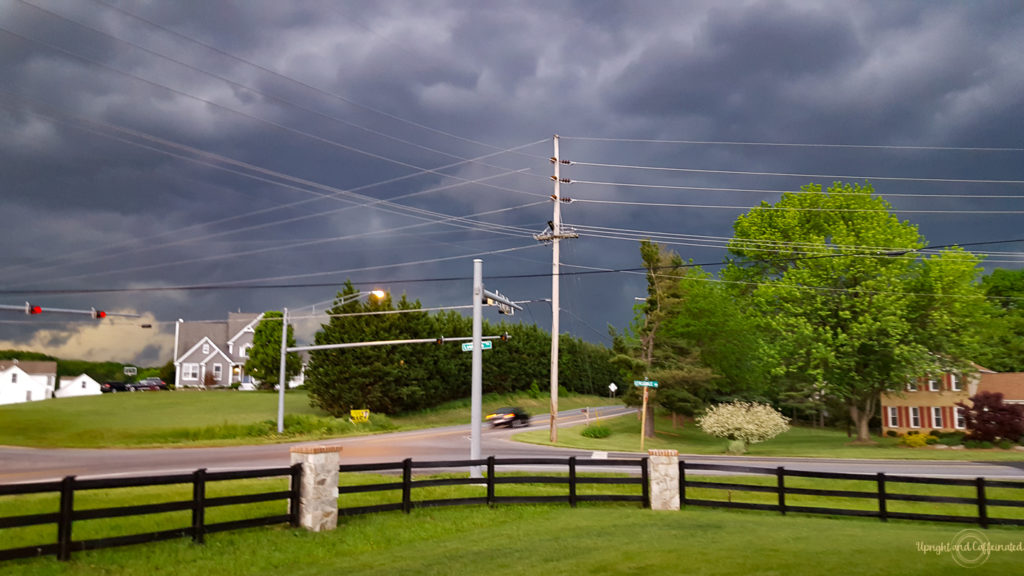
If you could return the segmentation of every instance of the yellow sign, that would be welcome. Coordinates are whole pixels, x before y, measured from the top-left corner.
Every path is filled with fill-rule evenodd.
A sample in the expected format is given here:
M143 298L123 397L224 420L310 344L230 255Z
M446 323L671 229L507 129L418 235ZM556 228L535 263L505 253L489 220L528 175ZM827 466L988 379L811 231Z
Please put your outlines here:
M366 409L362 410L350 410L350 421L354 423L365 423L369 421L370 411Z

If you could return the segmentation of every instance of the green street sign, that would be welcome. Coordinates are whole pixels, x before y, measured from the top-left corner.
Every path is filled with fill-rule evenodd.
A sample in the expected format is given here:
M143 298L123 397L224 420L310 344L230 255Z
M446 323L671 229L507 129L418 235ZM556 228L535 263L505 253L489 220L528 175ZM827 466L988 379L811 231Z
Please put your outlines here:
M634 386L639 387L648 387L657 388L658 386L658 381L634 380Z
M468 352L473 350L473 342L466 342L461 344L462 351ZM481 350L488 350L492 349L492 342L487 340L481 342Z

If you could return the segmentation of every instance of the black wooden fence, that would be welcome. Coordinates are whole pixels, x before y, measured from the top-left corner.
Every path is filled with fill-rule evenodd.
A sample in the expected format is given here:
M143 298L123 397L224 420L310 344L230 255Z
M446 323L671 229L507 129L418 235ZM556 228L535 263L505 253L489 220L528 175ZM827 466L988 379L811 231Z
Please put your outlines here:
M47 555L55 555L62 560L70 559L71 552L104 548L190 536L195 541L201 543L207 533L280 523L298 524L301 464L289 467L239 471L211 472L201 469L189 474L183 474L125 478L80 480L71 475L60 481L0 486L0 496L55 493L59 494L58 512L0 517L0 529L56 524L56 537L54 541L37 545L0 550L0 560ZM190 525L152 532L84 540L73 539L73 525L78 521L158 514L178 511L191 511ZM192 484L192 499L139 505L82 509L75 509L75 494L83 491L135 487L166 486L176 484ZM289 476L291 489L286 490L218 497L206 497L209 482L276 477ZM207 524L206 511L211 508L264 502L285 499L289 513Z
M579 502L638 502L649 508L649 489L647 459L579 459L575 457L563 458L490 458L477 460L415 462L411 459L393 463L342 465L339 469L340 473L402 471L401 481L371 484L340 486L339 493L342 498L347 494L390 491L401 491L401 501L363 506L339 507L339 514L343 516L394 510L409 512L414 508L425 507L483 504L488 505L518 503L566 503L573 507ZM413 489L443 486L460 486L481 484L487 488L484 496L453 498L413 499ZM546 496L508 495L500 496L496 494L496 486L514 484L561 484L567 487L566 495ZM484 478L460 477L413 480L413 471L468 468L479 467L485 472ZM640 494L579 494L578 487L588 484L621 485L640 485ZM497 467L514 467L547 466L556 468L557 475L499 475ZM591 469L596 467L609 468L630 476L577 476L578 469Z
M989 480L982 477L968 479L925 477L885 474L834 473L730 465L687 463L681 459L679 463L681 505L722 507L822 515L872 517L882 520L896 519L977 524L984 528L993 525L1024 526L1024 514L1017 514L1016 519L993 514L993 508L999 511L1024 508L1024 482ZM775 478L774 485L755 485L739 482L721 482L710 479L687 480L687 473L692 471L728 472L742 475L771 476ZM786 478L803 478L869 482L874 489L868 490L804 488L787 486ZM933 505L954 504L971 506L972 515L939 514L891 510L890 505L895 502L919 502ZM787 497L797 495L874 501L870 509L865 506L843 508L796 505L787 502ZM925 485L970 488L971 497L907 493L898 491L900 485ZM774 503L732 501L732 492L774 494ZM699 488L727 493L726 500L688 497L687 488ZM994 499L987 496L988 489L1007 489L1015 494L1013 499Z
M0 529L56 524L56 541L30 546L0 550L0 560L52 555L66 561L73 552L190 536L201 544L206 533L280 523L298 524L302 467L298 464L290 467L226 472L207 472L204 468L188 474L112 479L79 480L70 476L61 481L0 486L0 496L51 493L59 494L58 512L0 517ZM1024 482L971 479L935 478L883 474L834 473L718 464L690 463L679 461L680 505L702 506L810 514L977 524L1024 526ZM342 516L400 510L406 513L421 507L523 503L565 503L574 507L580 502L634 502L650 507L647 459L491 458L478 460L402 462L340 465L339 500L343 503L347 494L399 492L394 501L338 508ZM191 524L154 532L75 541L72 528L76 521L165 513L191 510ZM75 509L75 494L81 491L191 483L192 499L121 507ZM219 497L206 497L209 482L290 476L289 490ZM206 522L206 511L211 508L271 501L285 500L289 513L215 523ZM565 485L565 494L554 495L498 494L498 486L540 484ZM483 494L452 498L414 498L414 491L447 486L474 487L466 494ZM895 510L899 503L924 503L934 509L944 506L970 507L971 514L943 514ZM970 496L907 493L907 484L966 488ZM827 488L793 486L786 479L802 479L861 482L859 489L837 489L832 481ZM401 474L393 481L362 484L346 483L346 473L369 473ZM631 486L627 493L580 493L581 485L614 485ZM484 477L442 476L440 472L480 467ZM800 503L818 497L829 498L830 506L813 506ZM859 506L835 507L836 498L865 503ZM505 473L505 469L525 470L535 466L554 471ZM1011 494L1010 498L991 498L988 490ZM414 480L413 471L430 471L433 475ZM766 476L774 479L767 484L749 480ZM736 494L755 501L737 501ZM1016 511L1016 517L1006 517L1007 510ZM594 469L612 470L608 476ZM698 480L690 477L695 471L702 476ZM709 473L729 474L720 479Z

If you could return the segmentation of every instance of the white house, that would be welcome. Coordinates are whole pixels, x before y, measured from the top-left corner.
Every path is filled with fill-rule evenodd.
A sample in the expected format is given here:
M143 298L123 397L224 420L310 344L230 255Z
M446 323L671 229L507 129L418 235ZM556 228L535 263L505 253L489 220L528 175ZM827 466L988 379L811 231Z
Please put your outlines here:
M89 376L83 373L76 377L65 377L60 379L60 388L55 391L55 397L60 398L95 395L102 395L100 384Z
M57 367L56 361L21 361L15 360L0 360L0 405L43 400L53 397L55 388Z
M174 361L176 369L176 389L180 390L188 387L205 388L209 386L226 387L236 383L247 384L253 380L244 371L244 365L252 345L255 329L264 314L229 313L226 322L186 322L180 319L176 324Z

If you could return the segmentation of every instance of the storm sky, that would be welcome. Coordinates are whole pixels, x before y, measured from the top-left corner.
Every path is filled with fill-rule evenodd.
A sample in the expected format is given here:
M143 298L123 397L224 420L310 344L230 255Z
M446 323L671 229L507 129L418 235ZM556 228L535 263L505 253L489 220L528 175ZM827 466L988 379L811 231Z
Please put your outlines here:
M34 349L67 358L161 364L170 359L174 320L223 320L228 312L287 308L298 317L322 311L345 280L421 300L425 307L469 306L473 258L483 258L486 287L528 302L514 320L551 327L551 247L535 240L552 218L553 135L558 135L560 165L563 225L580 237L562 242L561 331L606 344L608 324L620 329L631 321L634 298L645 294L637 240L649 237L716 272L737 215L808 183L868 182L934 246L962 244L987 256L986 267L1020 268L1024 218L1024 5L1014 2L443 1L280 1L0 0L0 198L3 210L0 304L139 312L141 320L0 312L0 348ZM306 341L319 320L310 317L299 332Z

